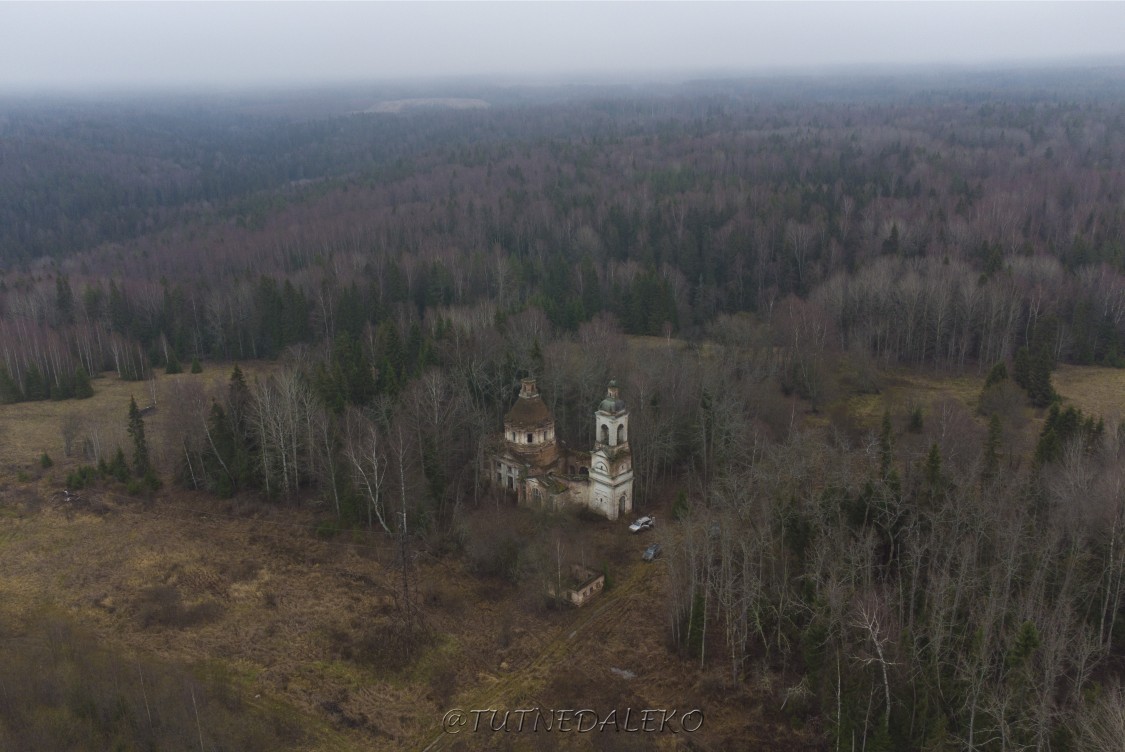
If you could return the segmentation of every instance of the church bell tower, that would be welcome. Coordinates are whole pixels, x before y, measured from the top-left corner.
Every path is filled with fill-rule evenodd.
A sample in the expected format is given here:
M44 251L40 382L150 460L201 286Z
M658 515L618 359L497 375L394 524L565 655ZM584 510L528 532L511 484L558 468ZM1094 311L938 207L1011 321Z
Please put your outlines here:
M633 512L633 476L631 452L628 441L628 412L625 403L620 397L616 381L610 381L606 395L594 412L595 434L595 448L591 455L590 481L591 485L590 506L602 513L609 519L614 520Z

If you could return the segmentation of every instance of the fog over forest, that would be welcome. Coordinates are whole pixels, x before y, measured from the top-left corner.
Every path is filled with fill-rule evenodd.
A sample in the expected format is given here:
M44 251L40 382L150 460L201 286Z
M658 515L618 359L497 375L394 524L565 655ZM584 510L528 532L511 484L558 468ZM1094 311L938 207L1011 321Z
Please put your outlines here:
M1115 3L462 3L6 3L0 6L0 90L40 91L199 86L213 89L254 84L310 84L486 75L516 81L551 79L615 80L838 69L842 66L966 65L1120 59L1125 51L1119 30L1125 26L1125 9Z
M689 740L703 749L1119 751L1125 734L1125 29L1125 4L588 4L22 4L0 3L0 639L0 749L594 749L642 749L687 738L612 731L532 737L445 725L455 709L588 708L602 716L647 708L695 709L704 721Z

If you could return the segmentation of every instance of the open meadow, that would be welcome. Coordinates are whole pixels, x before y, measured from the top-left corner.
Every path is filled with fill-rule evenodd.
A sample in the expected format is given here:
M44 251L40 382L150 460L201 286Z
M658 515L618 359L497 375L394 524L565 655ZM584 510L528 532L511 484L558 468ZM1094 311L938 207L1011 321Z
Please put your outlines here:
M640 562L640 552L653 538L631 538L622 525L492 506L470 515L470 525L505 532L483 536L501 548L514 537L553 535L611 574L606 596L581 610L548 610L536 583L514 587L501 578L472 574L472 561L488 554L472 549L463 559L414 553L408 581L421 631L410 638L402 637L402 581L396 541L380 533L357 529L323 537L316 533L326 509L313 498L296 507L238 498L226 501L166 485L150 499L134 498L113 482L74 493L64 492L65 473L85 460L66 455L59 425L69 414L106 445L125 444L124 423L129 397L150 398L149 382L122 382L108 376L95 380L95 397L82 401L27 403L0 408L6 428L0 484L0 626L14 638L52 652L73 645L96 645L113 675L134 671L170 677L169 717L176 713L189 728L196 718L205 743L213 729L230 729L239 717L255 720L243 741L247 750L281 742L308 750L493 749L601 749L606 743L595 735L537 736L479 733L469 741L442 734L440 720L447 709L486 707L707 708L706 723L696 736L701 742L789 750L802 743L766 698L743 692L730 697L707 671L684 675L682 662L667 650L664 567ZM186 382L217 388L225 383L226 367L210 367L201 375L156 376L157 409L145 418L150 444L164 446L174 425L161 418ZM654 740L618 735L612 749L650 748ZM131 713L169 733L173 721L144 719L140 694ZM44 450L58 460L52 468L40 468L37 459ZM674 737L662 736L658 748L677 749ZM263 367L243 366L250 380Z

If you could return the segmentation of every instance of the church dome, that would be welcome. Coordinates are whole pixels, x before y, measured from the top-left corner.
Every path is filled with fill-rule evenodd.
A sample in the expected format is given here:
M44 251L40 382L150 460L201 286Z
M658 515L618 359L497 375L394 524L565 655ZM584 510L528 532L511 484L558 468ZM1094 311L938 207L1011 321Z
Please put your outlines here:
M533 428L543 426L552 422L552 418L549 410L538 393L535 380L528 378L521 381L521 389L519 397L505 416L505 424L517 428Z
M610 381L606 396L601 402L598 407L598 411L611 414L618 414L624 412L626 408L625 402L619 396L617 381Z

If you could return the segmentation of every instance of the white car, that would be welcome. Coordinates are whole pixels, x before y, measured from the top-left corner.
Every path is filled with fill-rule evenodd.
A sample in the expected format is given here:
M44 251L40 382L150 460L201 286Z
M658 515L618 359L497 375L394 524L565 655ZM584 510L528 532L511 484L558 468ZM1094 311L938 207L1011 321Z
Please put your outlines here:
M638 519L629 526L630 532L635 533L654 528L655 523L655 519L649 516L645 516Z

